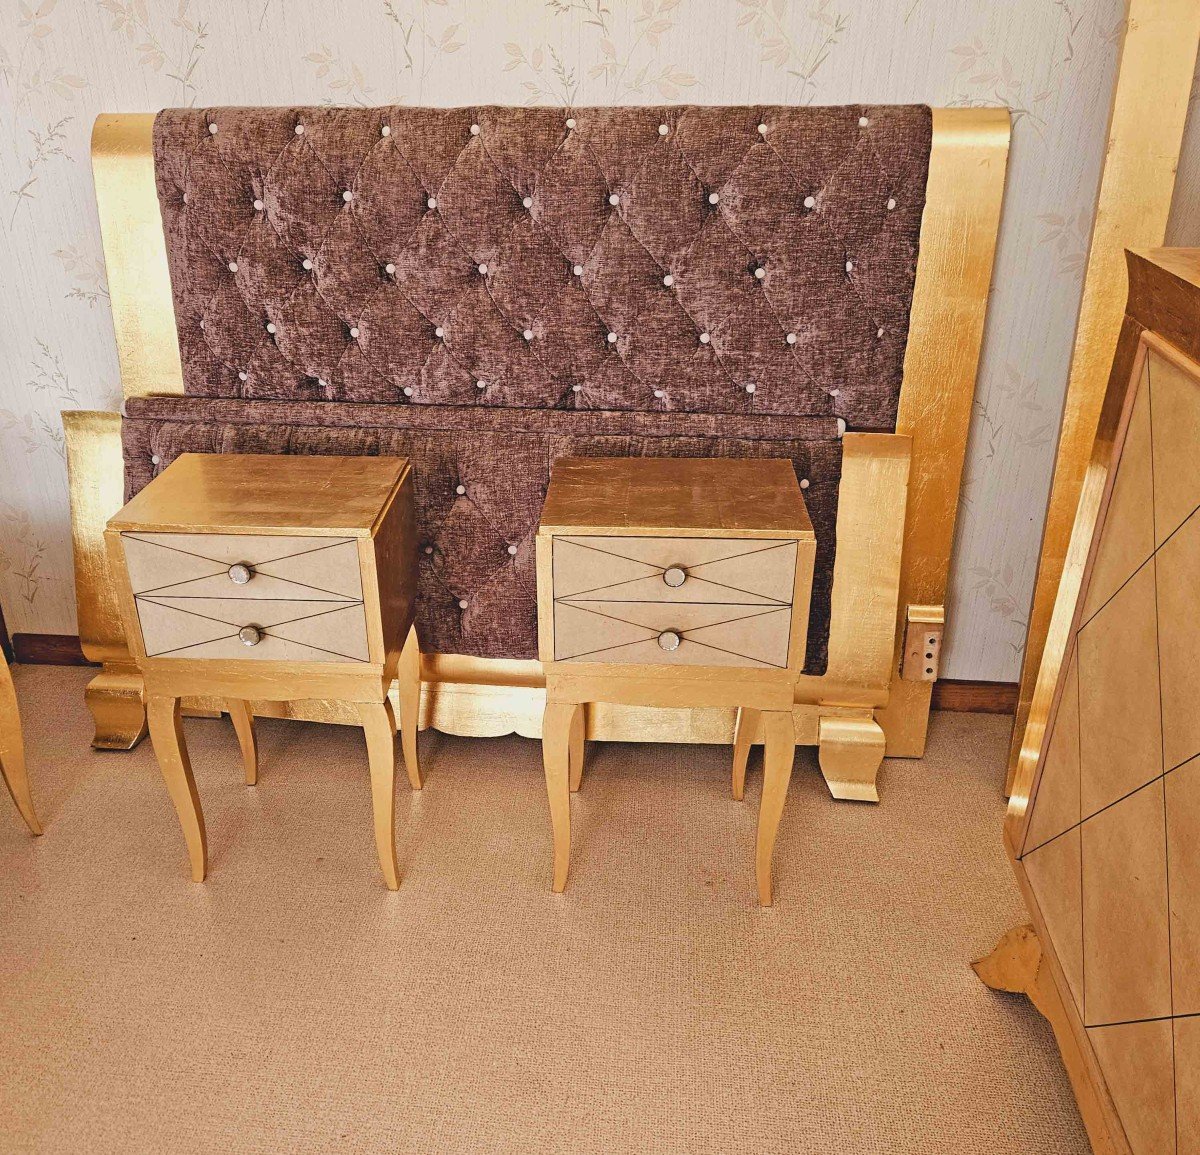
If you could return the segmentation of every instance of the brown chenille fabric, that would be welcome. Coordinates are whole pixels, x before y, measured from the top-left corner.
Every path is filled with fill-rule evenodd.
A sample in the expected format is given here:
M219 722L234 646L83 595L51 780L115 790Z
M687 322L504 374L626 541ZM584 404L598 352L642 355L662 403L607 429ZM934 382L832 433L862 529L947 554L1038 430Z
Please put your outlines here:
M831 419L728 418L733 430L717 434L710 415L680 415L681 428L665 434L652 432L653 415L619 412L577 414L426 406L403 409L335 403L258 403L195 398L130 398L123 426L127 497L131 497L182 452L405 456L413 460L419 545L418 635L425 651L516 658L537 657L534 539L552 463L562 456L772 457L792 459L799 477L811 480L805 494L818 541L806 668L815 673L825 669L837 488L840 477L840 442L830 433Z
M427 650L528 658L536 652L531 539L552 459L567 453L790 457L803 477L818 541L807 672L824 672L841 460L836 419L853 429L895 429L931 143L931 115L927 107L855 106L833 108L660 106L640 108L250 108L167 110L155 120L154 154L187 397L132 403L126 429L127 483L132 491L149 479L151 455L165 462L185 450L407 454L413 459L430 553L423 555L421 634ZM454 501L451 480L469 477L468 497Z

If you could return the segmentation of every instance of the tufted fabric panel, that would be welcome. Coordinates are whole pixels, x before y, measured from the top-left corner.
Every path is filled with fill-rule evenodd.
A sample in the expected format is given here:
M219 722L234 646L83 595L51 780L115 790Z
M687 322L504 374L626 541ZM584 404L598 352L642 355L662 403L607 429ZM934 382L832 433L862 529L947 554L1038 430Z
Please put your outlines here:
M807 673L819 674L825 670L836 507L841 455L833 420L679 414L668 428L658 415L623 412L576 413L430 406L403 408L343 403L261 402L213 399L153 398L129 399L123 430L127 497L131 497L182 452L398 455L413 459L421 549L417 631L425 651L514 658L537 657L534 539L551 466L561 456L790 457L801 479L811 480L805 494L819 543L809 628Z
M838 416L857 429L894 429L907 334L931 141L931 116L927 107L665 107L611 108L241 108L163 111L155 122L155 161L187 393L204 396L439 405Z

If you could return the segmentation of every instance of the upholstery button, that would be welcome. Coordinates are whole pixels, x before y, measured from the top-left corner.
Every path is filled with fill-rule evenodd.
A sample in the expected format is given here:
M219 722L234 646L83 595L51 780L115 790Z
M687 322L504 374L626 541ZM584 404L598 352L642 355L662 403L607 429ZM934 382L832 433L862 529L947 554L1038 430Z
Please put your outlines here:
M444 335L444 328L441 326L437 326L435 329L435 336L441 339Z
M150 460L153 465L158 465L161 463L161 459L159 455L155 454L152 455Z
M515 556L518 551L518 547L514 544L509 544L507 547L507 553L511 556Z
M238 371L238 380L245 382L248 378L248 374L244 371Z
M710 334L706 332L702 332L699 336L699 340L701 344L709 344L711 339Z
M885 335L885 331L882 327L877 329L877 333L876 334L877 338L881 338Z
M583 386L577 383L572 386L572 392L578 393L582 391Z
M266 331L270 334L275 334L277 331L276 325L272 322L268 322L266 326Z
M228 264L228 268L231 273L236 273L238 270L238 263L235 261L230 261Z
M384 270L387 275L392 276L396 273L396 267L394 263L389 262L384 266Z
M477 124L472 124L470 127L470 131L471 135L476 136L480 135L480 126Z
M895 198L889 198L886 204L886 210L891 211L895 209L897 204Z
M794 345L797 340L797 335L793 332L789 332L786 336L786 343L790 345Z
M810 485L809 479L805 478L799 481L801 489L808 489Z
M391 131L390 126L386 124L381 126L381 135L385 137L389 136Z
M848 260L845 264L845 271L850 274L854 268L853 262Z
M260 199L255 199L253 202L253 206L256 211L262 211L264 208L264 202Z
M316 384L319 388L324 389L329 389L329 383L324 379L319 377L314 380L316 380Z
M465 486L461 484L457 485L455 490L456 494L460 496L465 495L466 491Z
M344 202L349 203L353 198L353 193L349 190L345 190L342 194L342 198Z
M477 380L476 385L477 390L485 390L488 386L488 382L481 380Z
M663 286L670 287L674 285L674 276L668 273L662 279Z
M349 330L349 334L352 339L356 339L360 336L360 331L358 327L352 326Z
M610 344L616 344L618 337L615 332L608 332L606 338L607 342Z
M405 396L409 397L413 396L413 391L412 387L404 387L402 391Z
M531 209L533 205L533 201L531 197L526 196L522 200L522 204L525 209Z
M302 262L302 267L307 271L311 271L313 268L313 263L311 259L305 258Z
M565 123L567 128L572 131L576 126L576 120L573 118L567 118Z
M182 203L186 206L189 202L189 196L186 191L182 193Z
M758 134L765 136L768 130L766 123L760 123L757 127Z
M836 388L832 388L827 391L829 396L836 397L840 395L840 389Z
M486 263L480 263L478 266L478 271L481 275L485 276L488 274L489 268Z
M665 397L664 391L660 389L655 389L653 392L654 397L657 399L661 399Z
M208 123L208 130L210 134L215 135L218 133L218 127L216 123Z
M464 599L460 599L458 602L458 607L462 610L466 610L468 606L468 602Z
M839 417L837 420L837 429L838 437L840 438L845 434L847 427L845 420Z
M204 318L200 318L199 327L203 332L206 327L206 323Z
M711 205L715 205L719 203L719 194L715 192L708 194L708 203Z
M756 384L752 383L747 383L745 386L745 391L749 394L754 394L756 391Z
M578 276L582 276L585 268L581 265L577 264L573 266L573 271L574 275Z
M613 206L617 206L620 202L620 198L618 194L614 193L609 195L608 199L608 203Z
M755 278L761 280L765 278L766 274L765 268L761 266L754 268L754 274Z
M867 127L869 124L869 119L865 116L860 116L858 123L860 127Z
M425 545L423 552L427 555L432 555L434 551L432 545Z
M296 124L294 129L295 135L303 135L305 131L304 124Z
M523 336L524 340L529 341L533 339L534 334L532 330L527 328L528 329L523 330Z
M431 210L436 209L438 205L437 197L431 196L427 200L427 207Z
M805 197L803 203L805 207L810 209L815 207L816 201L815 197L811 195Z
M660 136L664 136L668 135L669 131L669 126L665 123L659 125L658 130Z

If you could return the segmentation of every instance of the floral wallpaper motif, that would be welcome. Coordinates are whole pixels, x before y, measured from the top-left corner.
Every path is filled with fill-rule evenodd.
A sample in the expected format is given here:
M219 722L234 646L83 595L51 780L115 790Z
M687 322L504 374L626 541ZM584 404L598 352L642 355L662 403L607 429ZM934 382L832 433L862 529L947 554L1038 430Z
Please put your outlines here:
M75 632L67 496L59 409L118 407L120 388L88 153L91 122L101 110L139 111L175 105L315 103L514 104L927 102L935 106L1008 104L1016 121L997 271L975 408L951 592L945 673L958 678L1013 679L1017 673L1073 333L1124 8L1118 0L777 0L185 0L0 0L0 249L7 257L0 295L0 594L10 628L21 631Z

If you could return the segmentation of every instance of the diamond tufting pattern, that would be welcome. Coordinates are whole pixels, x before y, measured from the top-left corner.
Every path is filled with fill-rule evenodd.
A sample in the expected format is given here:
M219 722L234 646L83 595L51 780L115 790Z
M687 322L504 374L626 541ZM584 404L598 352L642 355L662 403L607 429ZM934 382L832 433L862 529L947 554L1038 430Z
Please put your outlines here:
M181 452L389 453L414 459L422 542L419 630L425 650L522 659L537 654L533 537L552 461L567 454L790 457L803 480L818 542L806 673L824 672L841 456L837 428L892 430L895 425L928 171L932 119L926 107L668 107L639 108L259 108L163 111L155 122L155 163L187 397L132 399L125 424L126 482L131 495Z

